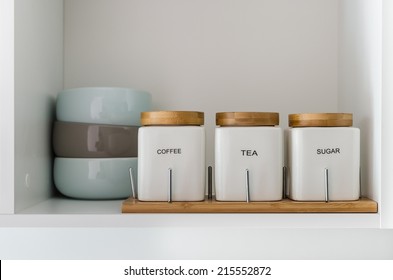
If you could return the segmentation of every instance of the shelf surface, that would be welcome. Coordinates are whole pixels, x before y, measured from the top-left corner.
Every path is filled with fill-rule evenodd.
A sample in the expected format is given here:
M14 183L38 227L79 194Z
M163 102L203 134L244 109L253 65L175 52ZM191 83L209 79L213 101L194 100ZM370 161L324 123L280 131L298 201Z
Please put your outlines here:
M369 199L365 198L355 201L316 202L302 202L285 199L281 201L271 202L221 202L213 200L208 200L197 202L143 202L130 198L122 203L122 212L125 213L378 213L377 203Z
M44 227L107 228L133 228L137 229L148 228L263 228L271 229L280 228L380 228L380 213L375 213L252 213L212 213L208 214L200 213L144 213L122 214L122 204L124 200L106 201L93 201L75 200L62 197L54 197L15 214L0 214L0 228L10 227Z

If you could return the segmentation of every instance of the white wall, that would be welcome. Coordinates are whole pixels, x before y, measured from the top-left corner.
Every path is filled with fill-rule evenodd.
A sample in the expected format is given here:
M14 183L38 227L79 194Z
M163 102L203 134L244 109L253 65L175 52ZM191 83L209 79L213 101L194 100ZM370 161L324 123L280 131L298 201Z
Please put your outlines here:
M361 156L362 178L362 193L373 200L380 201L381 171L381 112L382 106L381 102L382 70L382 1L356 0L344 0L339 2L338 71L338 97L339 111L354 113L354 126L361 128Z
M282 127L287 127L287 114L299 112L337 111L337 1L315 0L247 0L204 0L200 1L188 0L130 0L66 0L65 5L65 87L96 86L122 86L146 89L153 94L154 108L164 110L198 110L206 112L207 142L207 164L213 164L213 140L216 111L279 111Z
M55 99L57 94L63 87L63 0L41 0L37 1L23 0L16 0L15 5L15 175L15 208L16 212L42 201L51 196L52 192L52 166L51 131L53 119Z

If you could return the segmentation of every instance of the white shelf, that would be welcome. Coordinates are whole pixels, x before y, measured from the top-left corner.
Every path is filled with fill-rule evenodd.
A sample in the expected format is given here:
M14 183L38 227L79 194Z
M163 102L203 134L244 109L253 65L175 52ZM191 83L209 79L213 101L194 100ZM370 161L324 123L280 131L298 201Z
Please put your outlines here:
M122 201L88 201L74 200L63 198L53 198L39 204L16 214L10 215L0 215L0 227L118 227L145 228L158 227L163 228L186 227L216 227L220 228L224 227L249 228L380 228L380 218L379 214L121 214L121 205Z
M86 215L91 214L99 215L106 214L117 214L121 213L121 205L124 200L105 200L99 201L87 200L83 200L69 199L61 197L56 197L45 201L34 206L26 209L17 214L59 214L61 215L82 214Z

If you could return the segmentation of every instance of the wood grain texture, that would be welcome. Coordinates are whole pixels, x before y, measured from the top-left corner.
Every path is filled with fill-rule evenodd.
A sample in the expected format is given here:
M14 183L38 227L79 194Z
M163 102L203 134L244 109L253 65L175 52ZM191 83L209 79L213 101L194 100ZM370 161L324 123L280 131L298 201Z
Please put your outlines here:
M216 114L216 125L223 126L272 126L279 125L279 113L273 112L220 112Z
M204 113L195 111L156 111L152 112L141 112L141 124L145 126L154 125L204 125Z
M199 202L174 202L170 203L164 202L143 202L130 198L122 203L122 213L378 213L378 206L376 202L366 198L362 198L357 201L350 201L320 202L300 202L287 199L275 202L221 202L214 200L207 200Z
M350 113L308 113L304 114L290 114L288 117L290 127L348 127L353 125L353 115Z

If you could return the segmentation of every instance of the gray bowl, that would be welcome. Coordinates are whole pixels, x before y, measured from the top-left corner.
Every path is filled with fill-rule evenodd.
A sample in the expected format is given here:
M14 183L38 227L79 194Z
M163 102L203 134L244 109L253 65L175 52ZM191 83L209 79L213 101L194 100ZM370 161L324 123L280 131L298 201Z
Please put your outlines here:
M75 158L103 158L126 157L137 157L138 137L138 126L122 126L95 124L64 122L54 122L53 135L52 139L54 152L56 156L60 157Z

